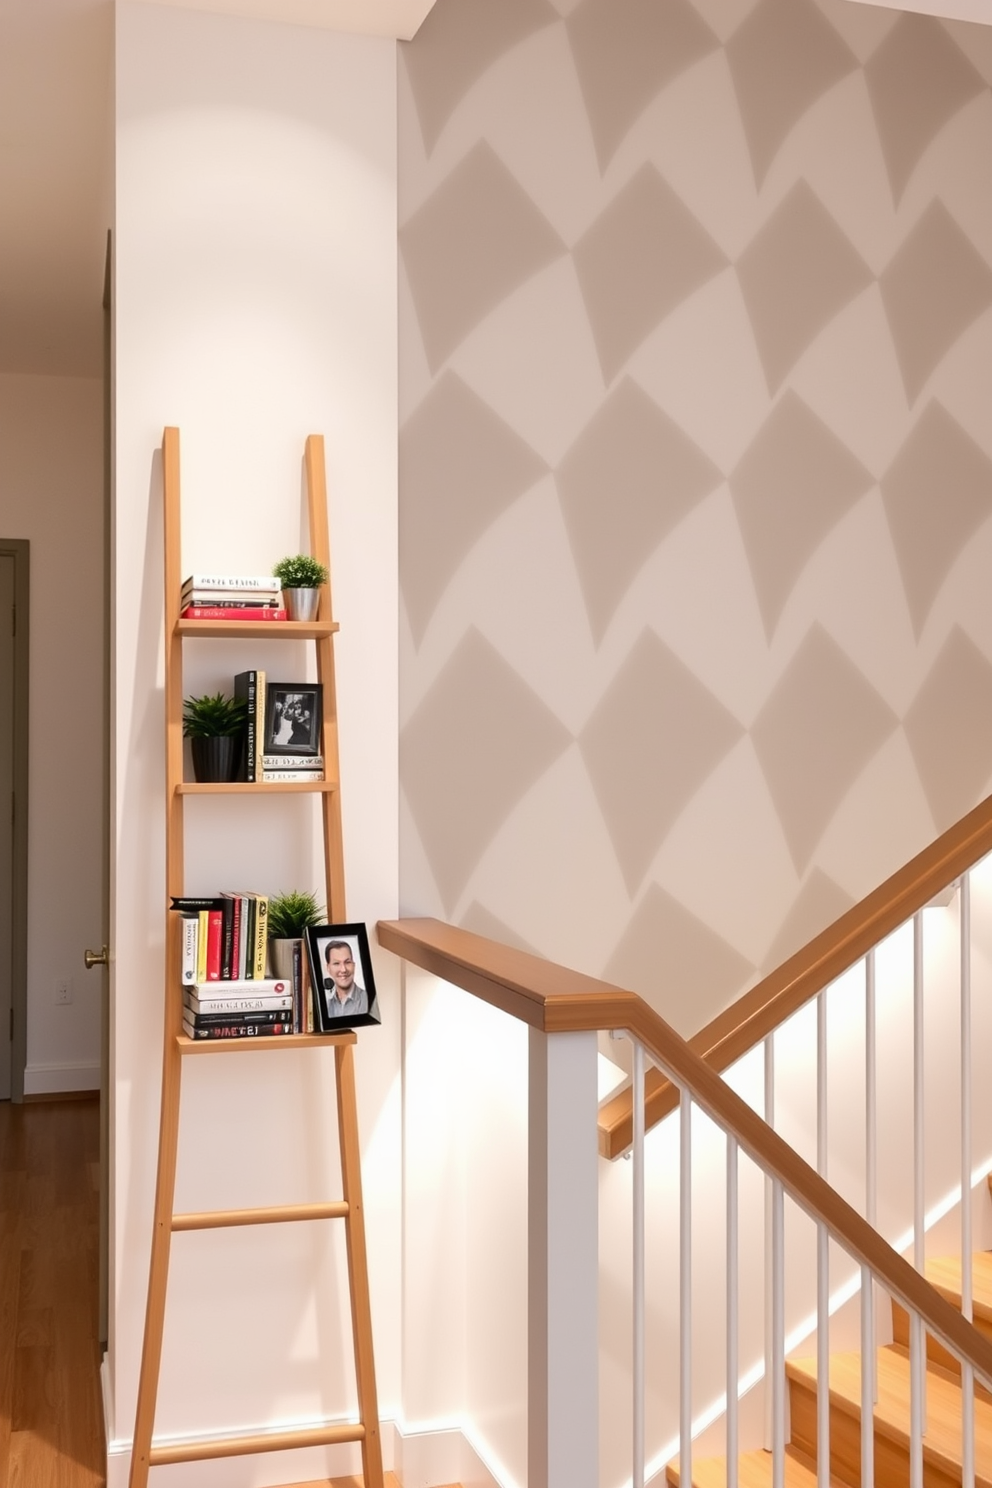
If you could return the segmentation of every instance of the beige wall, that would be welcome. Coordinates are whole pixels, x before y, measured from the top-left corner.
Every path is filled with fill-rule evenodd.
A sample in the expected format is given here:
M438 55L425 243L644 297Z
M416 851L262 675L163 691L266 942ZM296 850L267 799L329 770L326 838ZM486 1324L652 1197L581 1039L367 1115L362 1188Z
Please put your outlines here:
M88 975L83 966L84 947L101 945L103 913L99 864L102 836L103 706L103 476L101 383L96 379L0 374L0 536L27 540L31 543L28 996L26 1094L97 1088L100 1081L100 973ZM54 1004L56 981L69 981L73 1000L68 1006Z
M405 912L433 913L640 989L683 1031L692 1030L982 797L992 773L992 434L987 413L992 371L992 30L831 0L677 0L440 0L415 40L400 48L402 901Z

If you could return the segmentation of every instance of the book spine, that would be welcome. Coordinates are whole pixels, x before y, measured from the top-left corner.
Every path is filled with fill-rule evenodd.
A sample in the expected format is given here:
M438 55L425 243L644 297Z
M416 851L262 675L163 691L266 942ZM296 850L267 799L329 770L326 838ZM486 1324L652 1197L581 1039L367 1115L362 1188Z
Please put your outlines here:
M215 981L221 979L223 925L223 918L221 910L210 910L208 914L208 924L206 970L206 977L208 981Z
M253 783L256 778L259 739L256 703L257 699L257 675L254 669L236 674L234 681L234 698L245 705L245 735L241 769L241 779Z
M242 899L242 930L243 962L240 975L245 980L255 980L255 972L256 895L244 895Z
M183 1028L188 1037L199 1040L210 1039L261 1037L280 1035L292 1035L293 1030L292 1021L263 1024L226 1023L198 1029L190 1019L183 1019Z
M222 897L221 901L222 929L221 952L221 980L232 980L233 922L234 906L230 897Z
M242 902L240 896L235 896L232 901L233 922L232 927L232 955L231 978L238 980L243 980L242 911Z
M261 758L261 767L265 769L292 770L324 770L324 755L275 755L263 754Z
M200 1000L241 996L278 996L289 995L292 989L290 979L270 978L257 981L243 981L229 980L218 986L215 979L189 989L191 994L199 996Z
M248 1013L279 1013L284 1019L293 1012L293 995L270 997L221 998L201 1000L187 992L183 1003L190 1013L205 1018L218 1017L222 1020L235 1021L236 1017Z
M258 895L255 903L256 913L254 953L255 957L254 972L255 979L260 980L265 979L266 969L268 934L267 928L268 918L268 896Z
M282 608L280 598L274 595L270 596L256 592L245 592L236 598L220 594L212 594L207 591L191 591L182 595L182 607L205 607L237 610L249 607L266 608Z
M196 984L203 984L207 979L207 962L209 931L209 910L201 909L198 914L198 936L197 959Z
M292 1010L255 1010L244 1012L236 1011L232 1013L204 1014L187 1008L183 1017L197 1029L224 1026L263 1026L274 1023L292 1022Z
M182 592L193 590L225 591L256 590L278 594L281 590L281 582L271 575L220 575L195 573L183 581Z
M281 607L250 606L237 610L228 609L217 606L185 606L180 613L180 619L196 620L257 621L281 622L287 620L287 611Z
M261 783L311 783L322 782L325 778L323 769L315 770L300 770L263 769L261 773Z
M293 941L292 952L293 1012L294 1031L299 1032L303 1030L303 1009L304 1005L303 990L303 966L302 941L298 939Z
M264 750L266 735L266 698L267 684L266 671L259 668L256 672L256 705L257 729L256 779L260 778L258 759Z
M199 926L199 915L185 914L182 921L182 981L184 985L194 985L197 980L198 936Z

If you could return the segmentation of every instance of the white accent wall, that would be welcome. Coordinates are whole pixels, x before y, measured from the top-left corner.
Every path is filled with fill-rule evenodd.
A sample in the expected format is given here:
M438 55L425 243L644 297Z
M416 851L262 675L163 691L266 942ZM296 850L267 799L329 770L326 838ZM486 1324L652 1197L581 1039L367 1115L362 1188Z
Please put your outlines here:
M126 1480L145 1308L159 1110L165 916L161 434L168 423L181 429L184 570L266 571L306 537L302 453L309 432L325 435L335 609L348 913L370 922L397 912L396 246L395 44L389 41L121 1L116 12L115 846L112 1083L113 1166L110 1349L106 1371L111 1487ZM183 1236L174 1243L156 1435L177 1437L349 1415L355 1399L342 1240L325 1224ZM197 1062L186 1072L176 1202L181 1209L301 1201L338 1195L331 1054L298 1052ZM399 1011L394 972L377 963L383 1027L360 1035L357 1062L378 1380L383 1415L397 1412L399 1276ZM309 800L191 800L187 806L187 890L320 888L322 877L318 818ZM234 673L253 664L286 681L305 676L308 648L199 642L187 646L186 693L229 687ZM314 1452L173 1469L170 1481L200 1486L297 1481L353 1469L349 1455Z
M1 374L0 379L0 537L29 540L31 568L29 762L28 975L26 1095L98 1088L100 1052L100 972L86 973L82 958L84 946L100 947L102 932L100 861L102 833L101 788L103 737L103 525L101 385L98 379ZM54 986L63 979L69 983L73 1002L57 1006Z

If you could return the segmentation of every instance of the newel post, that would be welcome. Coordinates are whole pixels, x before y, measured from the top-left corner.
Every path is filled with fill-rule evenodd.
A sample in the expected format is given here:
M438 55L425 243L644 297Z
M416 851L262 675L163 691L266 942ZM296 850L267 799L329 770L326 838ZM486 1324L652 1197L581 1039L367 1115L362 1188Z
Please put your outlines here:
M597 1039L593 1032L544 1034L531 1028L529 1054L528 1488L596 1488L598 1481L598 1228Z

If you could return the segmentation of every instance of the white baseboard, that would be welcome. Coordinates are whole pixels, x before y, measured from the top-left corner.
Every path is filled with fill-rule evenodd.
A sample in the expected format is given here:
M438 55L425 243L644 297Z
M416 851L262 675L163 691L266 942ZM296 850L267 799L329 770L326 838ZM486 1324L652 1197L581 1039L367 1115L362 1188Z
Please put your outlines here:
M381 1431L384 1469L394 1471L403 1488L434 1488L459 1482L465 1488L511 1488L498 1482L459 1427L404 1432L394 1421L382 1420ZM250 1476L246 1472L246 1457L171 1466L170 1482L178 1488L230 1488L250 1482L256 1488L269 1484L321 1480L361 1473L360 1448L350 1445L254 1456ZM114 1439L110 1428L107 1371L102 1369L105 1422L107 1426L107 1488L127 1488L131 1456L131 1440ZM333 1424L329 1421L306 1425Z
M24 1091L25 1095L57 1094L100 1089L100 1066L98 1062L67 1062L61 1063L28 1064L25 1068L25 1078Z

